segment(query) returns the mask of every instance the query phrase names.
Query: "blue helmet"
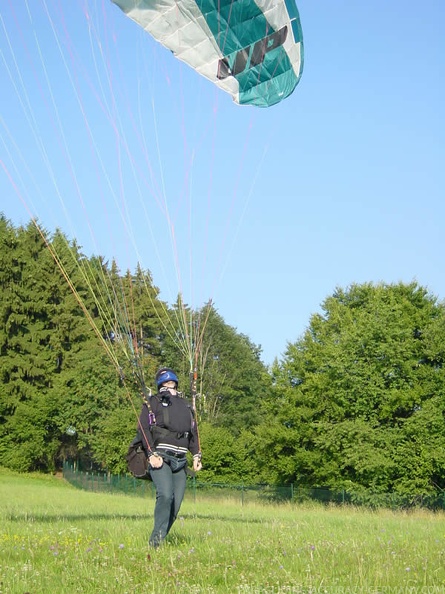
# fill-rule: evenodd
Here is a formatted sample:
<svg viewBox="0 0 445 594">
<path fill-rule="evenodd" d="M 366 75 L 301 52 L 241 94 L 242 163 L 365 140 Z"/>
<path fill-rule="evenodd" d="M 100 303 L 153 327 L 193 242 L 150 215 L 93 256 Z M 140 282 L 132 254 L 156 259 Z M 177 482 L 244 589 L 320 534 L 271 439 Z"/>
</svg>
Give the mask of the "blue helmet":
<svg viewBox="0 0 445 594">
<path fill-rule="evenodd" d="M 176 383 L 176 387 L 178 387 L 179 380 L 175 373 L 171 369 L 167 368 L 161 368 L 156 374 L 155 378 L 155 382 L 158 389 L 164 383 L 169 381 L 173 381 Z"/>
</svg>

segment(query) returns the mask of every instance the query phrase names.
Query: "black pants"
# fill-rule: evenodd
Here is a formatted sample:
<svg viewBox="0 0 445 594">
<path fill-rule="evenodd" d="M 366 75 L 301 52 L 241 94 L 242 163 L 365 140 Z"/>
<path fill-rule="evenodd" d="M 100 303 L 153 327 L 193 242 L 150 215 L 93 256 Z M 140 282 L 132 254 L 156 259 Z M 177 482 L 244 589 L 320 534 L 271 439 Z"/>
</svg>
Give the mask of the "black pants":
<svg viewBox="0 0 445 594">
<path fill-rule="evenodd" d="M 150 545 L 156 547 L 164 540 L 177 517 L 184 496 L 186 485 L 186 471 L 184 467 L 174 473 L 168 463 L 164 461 L 162 467 L 158 469 L 151 469 L 150 474 L 156 489 L 156 500 L 154 512 L 154 528 L 149 540 Z"/>
</svg>

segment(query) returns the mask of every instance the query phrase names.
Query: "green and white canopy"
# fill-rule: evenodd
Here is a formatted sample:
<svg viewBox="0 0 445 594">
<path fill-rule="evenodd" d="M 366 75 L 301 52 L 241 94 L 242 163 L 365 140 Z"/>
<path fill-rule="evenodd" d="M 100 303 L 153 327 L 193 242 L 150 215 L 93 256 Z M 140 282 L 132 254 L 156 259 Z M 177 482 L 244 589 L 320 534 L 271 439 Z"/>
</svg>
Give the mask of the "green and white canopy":
<svg viewBox="0 0 445 594">
<path fill-rule="evenodd" d="M 301 25 L 295 0 L 111 0 L 131 18 L 183 61 L 231 95 L 238 104 L 266 107 L 276 104 L 290 95 L 300 80 L 303 68 L 303 45 Z"/>
</svg>

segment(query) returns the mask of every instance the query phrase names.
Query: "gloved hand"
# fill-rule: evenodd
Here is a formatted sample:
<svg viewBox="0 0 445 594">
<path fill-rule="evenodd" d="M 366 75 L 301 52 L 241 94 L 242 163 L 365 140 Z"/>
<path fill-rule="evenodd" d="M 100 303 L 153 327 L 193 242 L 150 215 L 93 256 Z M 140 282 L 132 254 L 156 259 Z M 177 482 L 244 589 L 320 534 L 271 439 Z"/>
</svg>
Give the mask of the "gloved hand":
<svg viewBox="0 0 445 594">
<path fill-rule="evenodd" d="M 155 469 L 161 468 L 163 464 L 163 458 L 157 454 L 152 454 L 148 459 L 150 466 Z"/>
</svg>

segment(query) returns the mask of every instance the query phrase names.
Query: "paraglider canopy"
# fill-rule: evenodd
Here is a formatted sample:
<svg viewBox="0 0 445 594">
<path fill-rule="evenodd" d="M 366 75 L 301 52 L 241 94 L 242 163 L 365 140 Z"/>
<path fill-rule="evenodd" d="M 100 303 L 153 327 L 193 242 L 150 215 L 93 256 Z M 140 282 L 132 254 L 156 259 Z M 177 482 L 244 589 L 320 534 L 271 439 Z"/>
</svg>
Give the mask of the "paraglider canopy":
<svg viewBox="0 0 445 594">
<path fill-rule="evenodd" d="M 294 0 L 195 0 L 111 0 L 131 18 L 178 57 L 232 96 L 235 102 L 240 104 L 267 107 L 282 101 L 293 92 L 300 79 L 303 68 L 303 45 L 301 25 L 298 10 Z"/>
</svg>

